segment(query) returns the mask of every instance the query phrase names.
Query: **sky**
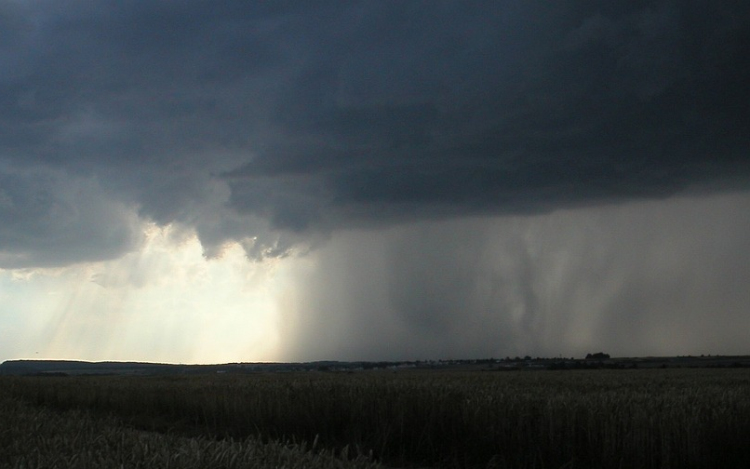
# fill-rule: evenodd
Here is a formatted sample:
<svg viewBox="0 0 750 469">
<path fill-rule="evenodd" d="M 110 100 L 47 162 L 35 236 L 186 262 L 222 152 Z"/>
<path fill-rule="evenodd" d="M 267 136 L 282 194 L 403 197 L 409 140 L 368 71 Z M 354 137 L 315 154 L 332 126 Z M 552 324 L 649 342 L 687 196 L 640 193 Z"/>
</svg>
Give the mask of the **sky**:
<svg viewBox="0 0 750 469">
<path fill-rule="evenodd" d="M 291 2 L 84 0 L 6 0 L 0 3 L 0 360 L 28 358 L 202 363 L 337 360 L 411 360 L 529 356 L 581 357 L 600 350 L 614 356 L 750 354 L 750 62 L 750 3 L 742 1 L 332 1 Z"/>
</svg>

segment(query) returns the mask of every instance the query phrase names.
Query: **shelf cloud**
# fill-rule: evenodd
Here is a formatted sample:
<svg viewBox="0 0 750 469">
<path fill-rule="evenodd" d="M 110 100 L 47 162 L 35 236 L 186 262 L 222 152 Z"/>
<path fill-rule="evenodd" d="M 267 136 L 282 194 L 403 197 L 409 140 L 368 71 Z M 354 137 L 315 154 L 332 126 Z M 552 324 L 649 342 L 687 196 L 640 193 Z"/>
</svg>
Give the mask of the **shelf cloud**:
<svg viewBox="0 0 750 469">
<path fill-rule="evenodd" d="M 389 224 L 407 220 L 489 214 L 536 213 L 574 206 L 667 196 L 687 190 L 747 187 L 750 140 L 747 99 L 748 7 L 741 4 L 623 2 L 546 4 L 538 2 L 322 2 L 264 5 L 229 2 L 103 2 L 96 5 L 76 1 L 57 6 L 42 2 L 5 2 L 1 16 L 3 70 L 0 80 L 0 153 L 5 181 L 24 171 L 26 196 L 5 188 L 3 199 L 31 217 L 44 217 L 32 174 L 53 171 L 77 181 L 95 179 L 106 197 L 134 207 L 139 215 L 162 223 L 179 222 L 198 227 L 208 251 L 227 240 L 259 235 L 270 244 L 253 255 L 286 253 L 287 245 L 274 250 L 269 231 L 299 238 L 352 226 Z M 70 241 L 62 226 L 51 223 L 41 226 L 39 241 L 66 249 Z M 9 252 L 26 225 L 7 222 L 15 213 L 6 208 L 0 214 L 6 222 L 0 248 Z M 51 200 L 64 202 L 66 188 L 46 189 Z M 89 239 L 104 239 L 108 233 L 93 229 Z M 123 243 L 111 242 L 112 256 L 120 254 Z M 42 253 L 27 262 L 49 263 Z"/>
</svg>

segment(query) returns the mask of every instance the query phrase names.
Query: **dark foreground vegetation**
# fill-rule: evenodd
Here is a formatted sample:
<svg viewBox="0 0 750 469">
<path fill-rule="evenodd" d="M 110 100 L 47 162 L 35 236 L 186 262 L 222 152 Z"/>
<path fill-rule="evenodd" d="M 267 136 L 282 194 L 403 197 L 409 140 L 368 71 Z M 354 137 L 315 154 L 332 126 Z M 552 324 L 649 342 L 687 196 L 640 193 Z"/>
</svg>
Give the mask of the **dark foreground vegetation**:
<svg viewBox="0 0 750 469">
<path fill-rule="evenodd" d="M 14 465 L 23 454 L 35 454 L 34 445 L 49 446 L 66 434 L 72 442 L 96 423 L 111 432 L 113 446 L 96 451 L 138 455 L 137 442 L 154 437 L 149 449 L 167 458 L 167 465 L 152 464 L 141 467 L 199 467 L 187 464 L 191 457 L 170 461 L 171 454 L 209 454 L 201 467 L 344 467 L 367 467 L 377 462 L 396 467 L 599 468 L 685 468 L 750 467 L 750 369 L 678 369 L 485 372 L 435 371 L 380 371 L 353 373 L 278 373 L 190 376 L 152 376 L 0 377 L 0 396 L 5 411 L 16 408 L 16 417 L 3 415 L 3 422 L 13 422 L 0 433 L 0 464 L 4 467 L 41 467 L 31 464 Z M 90 422 L 70 429 L 52 422 L 60 419 L 61 411 L 78 417 L 59 420 Z M 283 457 L 309 458 L 298 466 Z M 47 428 L 56 432 L 48 441 L 41 436 Z M 286 455 L 267 456 L 268 448 Z M 103 467 L 94 463 L 75 467 Z M 140 467 L 133 460 L 126 467 Z M 18 439 L 30 434 L 28 442 Z M 136 445 L 126 451 L 121 446 Z"/>
</svg>

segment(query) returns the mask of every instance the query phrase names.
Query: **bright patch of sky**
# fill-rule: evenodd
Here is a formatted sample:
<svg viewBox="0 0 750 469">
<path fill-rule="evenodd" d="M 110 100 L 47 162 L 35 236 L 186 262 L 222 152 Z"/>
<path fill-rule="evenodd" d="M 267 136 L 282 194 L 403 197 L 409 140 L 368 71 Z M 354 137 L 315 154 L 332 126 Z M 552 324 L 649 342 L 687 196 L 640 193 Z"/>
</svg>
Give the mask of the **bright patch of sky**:
<svg viewBox="0 0 750 469">
<path fill-rule="evenodd" d="M 57 269 L 0 270 L 0 320 L 4 326 L 0 332 L 0 359 L 21 358 L 62 358 L 92 360 L 119 360 L 204 363 L 273 360 L 278 341 L 275 298 L 283 289 L 284 273 L 274 264 L 279 261 L 249 262 L 239 245 L 228 245 L 219 259 L 206 260 L 196 236 L 180 239 L 170 227 L 160 229 L 149 225 L 146 230 L 146 241 L 139 250 L 107 262 L 81 264 Z"/>
</svg>

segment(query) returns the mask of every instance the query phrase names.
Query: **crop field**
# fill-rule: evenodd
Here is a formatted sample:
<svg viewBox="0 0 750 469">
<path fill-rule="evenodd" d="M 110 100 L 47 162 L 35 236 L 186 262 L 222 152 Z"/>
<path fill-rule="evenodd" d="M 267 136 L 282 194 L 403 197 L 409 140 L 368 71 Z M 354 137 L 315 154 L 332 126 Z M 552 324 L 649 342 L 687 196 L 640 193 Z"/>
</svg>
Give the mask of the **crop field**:
<svg viewBox="0 0 750 469">
<path fill-rule="evenodd" d="M 377 371 L 353 373 L 280 373 L 170 376 L 0 377 L 0 467 L 332 467 L 373 468 L 377 467 L 524 468 L 683 468 L 750 467 L 750 369 L 682 369 L 541 371 Z"/>
</svg>

